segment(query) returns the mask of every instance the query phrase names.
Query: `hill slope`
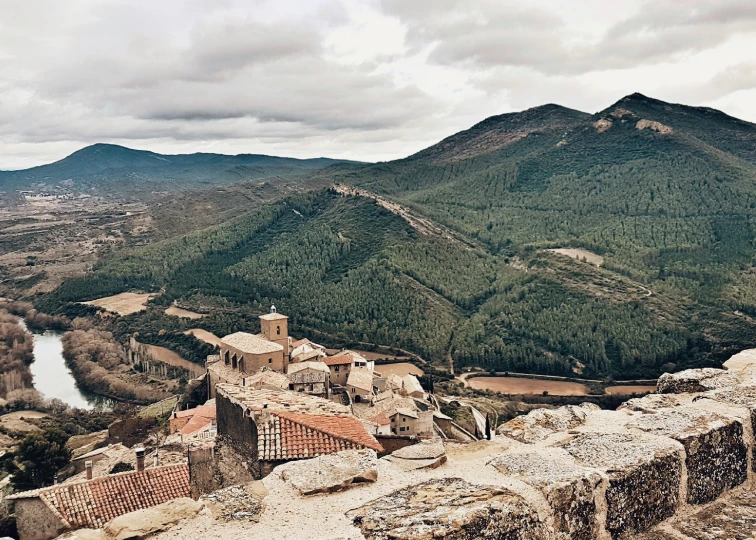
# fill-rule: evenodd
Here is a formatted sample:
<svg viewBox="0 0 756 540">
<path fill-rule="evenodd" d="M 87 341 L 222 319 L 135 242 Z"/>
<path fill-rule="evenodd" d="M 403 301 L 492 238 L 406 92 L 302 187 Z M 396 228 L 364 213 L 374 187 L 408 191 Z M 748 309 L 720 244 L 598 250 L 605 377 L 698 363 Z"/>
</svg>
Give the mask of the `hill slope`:
<svg viewBox="0 0 756 540">
<path fill-rule="evenodd" d="M 756 167 L 751 158 L 756 127 L 711 110 L 667 104 L 635 94 L 592 116 L 551 105 L 489 119 L 422 152 L 394 162 L 317 171 L 315 177 L 358 188 L 315 192 L 280 201 L 222 224 L 181 238 L 115 254 L 86 281 L 70 281 L 47 300 L 49 306 L 135 288 L 167 291 L 156 302 L 178 300 L 215 314 L 201 323 L 220 333 L 255 327 L 254 317 L 272 303 L 291 316 L 293 330 L 334 342 L 366 342 L 407 348 L 436 361 L 496 369 L 622 377 L 650 376 L 665 370 L 716 364 L 733 352 L 756 343 L 756 276 L 753 245 L 756 210 Z M 601 267 L 555 253 L 554 248 L 588 250 L 600 256 Z M 157 325 L 149 312 L 133 324 Z"/>
<path fill-rule="evenodd" d="M 107 144 L 96 144 L 80 150 L 57 162 L 19 171 L 0 171 L 0 188 L 7 193 L 23 190 L 49 194 L 68 193 L 81 193 L 138 196 L 146 191 L 172 191 L 269 178 L 290 178 L 345 161 L 322 158 L 303 160 L 251 154 L 229 155 L 200 153 L 180 155 L 166 155 Z"/>
</svg>

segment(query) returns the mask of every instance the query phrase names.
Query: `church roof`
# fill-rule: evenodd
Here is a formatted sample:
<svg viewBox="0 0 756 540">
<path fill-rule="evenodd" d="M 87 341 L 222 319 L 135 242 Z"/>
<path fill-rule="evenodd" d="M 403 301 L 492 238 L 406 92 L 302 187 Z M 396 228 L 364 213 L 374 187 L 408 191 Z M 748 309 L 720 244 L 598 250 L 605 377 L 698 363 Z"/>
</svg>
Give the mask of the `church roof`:
<svg viewBox="0 0 756 540">
<path fill-rule="evenodd" d="M 225 344 L 235 348 L 245 353 L 254 354 L 264 354 L 283 351 L 283 346 L 277 343 L 267 340 L 256 335 L 244 332 L 237 332 L 223 337 L 221 341 Z"/>
</svg>

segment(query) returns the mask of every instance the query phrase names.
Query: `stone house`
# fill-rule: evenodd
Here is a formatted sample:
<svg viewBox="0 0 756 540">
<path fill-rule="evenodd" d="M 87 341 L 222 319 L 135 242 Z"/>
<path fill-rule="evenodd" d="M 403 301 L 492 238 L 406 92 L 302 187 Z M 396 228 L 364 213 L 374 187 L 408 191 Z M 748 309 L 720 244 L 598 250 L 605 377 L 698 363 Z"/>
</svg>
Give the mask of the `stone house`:
<svg viewBox="0 0 756 540">
<path fill-rule="evenodd" d="M 351 356 L 346 355 L 326 357 L 320 360 L 329 367 L 330 373 L 330 381 L 332 385 L 345 386 L 353 365 L 353 360 Z"/>
<path fill-rule="evenodd" d="M 409 374 L 402 378 L 403 388 L 407 395 L 414 398 L 421 399 L 425 399 L 425 393 L 416 376 Z"/>
<path fill-rule="evenodd" d="M 216 414 L 215 399 L 210 399 L 205 404 L 191 409 L 181 410 L 175 410 L 171 415 L 169 423 L 169 434 L 180 433 L 181 436 L 189 436 L 210 425 L 214 424 L 216 420 Z"/>
<path fill-rule="evenodd" d="M 289 365 L 288 377 L 289 381 L 288 390 L 296 392 L 302 392 L 328 399 L 329 395 L 330 385 L 330 372 L 329 367 L 322 362 L 308 361 Z"/>
<path fill-rule="evenodd" d="M 263 367 L 259 372 L 244 378 L 240 385 L 251 388 L 258 389 L 286 390 L 289 384 L 289 380 L 287 376 L 281 373 Z"/>
<path fill-rule="evenodd" d="M 121 515 L 158 505 L 171 500 L 190 496 L 189 473 L 187 464 L 144 469 L 142 464 L 141 470 L 110 475 L 77 482 L 60 484 L 45 488 L 15 494 L 5 498 L 15 514 L 20 540 L 47 540 L 55 538 L 65 532 L 83 528 L 100 529 L 109 521 Z"/>
<path fill-rule="evenodd" d="M 287 461 L 310 458 L 349 449 L 369 448 L 380 452 L 382 447 L 357 418 L 350 414 L 348 407 L 305 393 L 249 388 L 222 384 L 217 387 L 218 434 L 213 448 L 189 449 L 192 490 L 195 495 L 265 477 L 276 466 Z"/>
<path fill-rule="evenodd" d="M 374 396 L 373 383 L 373 372 L 365 368 L 355 368 L 351 370 L 346 383 L 346 389 L 354 403 L 368 403 L 372 401 Z"/>
</svg>

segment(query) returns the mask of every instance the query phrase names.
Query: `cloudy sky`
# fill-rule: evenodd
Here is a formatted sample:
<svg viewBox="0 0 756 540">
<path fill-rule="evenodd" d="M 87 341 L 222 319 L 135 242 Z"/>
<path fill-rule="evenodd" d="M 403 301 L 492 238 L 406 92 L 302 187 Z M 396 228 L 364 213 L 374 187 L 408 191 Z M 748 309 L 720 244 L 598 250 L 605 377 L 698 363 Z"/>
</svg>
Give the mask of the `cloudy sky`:
<svg viewBox="0 0 756 540">
<path fill-rule="evenodd" d="M 527 0 L 111 0 L 0 0 L 0 169 L 21 168 L 58 159 L 89 143 L 110 142 L 167 153 L 203 151 L 230 153 L 262 153 L 300 157 L 326 156 L 377 161 L 405 156 L 492 115 L 552 102 L 594 113 L 635 91 L 665 100 L 719 108 L 735 116 L 756 122 L 756 0 Z"/>
</svg>

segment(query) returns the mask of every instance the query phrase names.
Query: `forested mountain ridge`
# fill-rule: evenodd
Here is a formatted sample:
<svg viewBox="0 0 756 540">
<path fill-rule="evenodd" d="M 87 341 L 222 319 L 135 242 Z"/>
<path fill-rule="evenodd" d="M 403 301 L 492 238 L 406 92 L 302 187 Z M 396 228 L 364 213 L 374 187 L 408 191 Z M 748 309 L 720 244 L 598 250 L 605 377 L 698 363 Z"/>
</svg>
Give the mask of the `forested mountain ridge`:
<svg viewBox="0 0 756 540">
<path fill-rule="evenodd" d="M 325 158 L 299 159 L 250 154 L 229 155 L 205 153 L 167 155 L 110 144 L 96 144 L 84 148 L 56 162 L 19 171 L 0 171 L 0 189 L 7 192 L 26 190 L 47 194 L 80 193 L 137 196 L 145 190 L 172 191 L 270 178 L 289 178 L 348 161 Z"/>
<path fill-rule="evenodd" d="M 496 117 L 403 160 L 362 166 L 340 166 L 315 172 L 312 177 L 378 194 L 384 205 L 369 198 L 325 190 L 292 196 L 189 235 L 114 254 L 103 261 L 87 281 L 72 280 L 43 301 L 51 306 L 135 288 L 166 291 L 154 302 L 162 304 L 176 300 L 214 314 L 199 323 L 219 333 L 255 328 L 254 318 L 272 302 L 291 317 L 293 332 L 310 333 L 330 342 L 393 345 L 414 351 L 434 361 L 497 369 L 624 378 L 653 376 L 661 371 L 716 364 L 732 353 L 756 342 L 756 276 L 753 244 L 756 209 L 756 169 L 749 156 L 755 126 L 713 111 L 667 104 L 634 94 L 594 116 L 552 106 Z M 603 257 L 600 267 L 552 253 L 553 248 L 586 249 Z M 179 325 L 153 312 L 134 316 L 133 325 Z M 393 204 L 437 227 L 416 228 Z"/>
</svg>

